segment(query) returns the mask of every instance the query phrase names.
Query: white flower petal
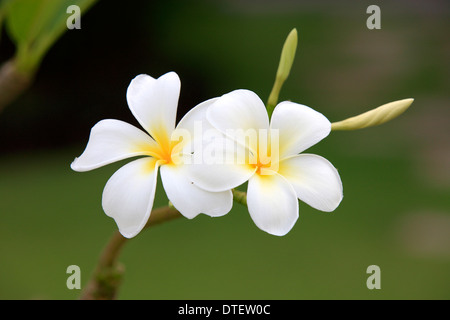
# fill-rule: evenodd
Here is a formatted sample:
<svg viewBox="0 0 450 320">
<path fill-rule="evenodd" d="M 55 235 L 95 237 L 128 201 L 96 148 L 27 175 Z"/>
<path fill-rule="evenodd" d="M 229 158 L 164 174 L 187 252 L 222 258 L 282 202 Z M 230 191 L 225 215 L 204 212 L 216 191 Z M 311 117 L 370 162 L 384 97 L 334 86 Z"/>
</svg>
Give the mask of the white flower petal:
<svg viewBox="0 0 450 320">
<path fill-rule="evenodd" d="M 248 185 L 247 198 L 248 209 L 251 216 L 256 225 L 262 230 L 274 235 L 281 236 L 289 232 L 297 220 L 299 215 L 298 210 L 298 201 L 295 192 L 290 184 L 281 176 L 276 173 L 272 175 L 260 175 L 256 174 L 250 178 Z"/>
<path fill-rule="evenodd" d="M 181 84 L 178 75 L 174 72 L 169 72 L 157 79 L 155 79 L 147 75 L 139 75 L 132 80 L 127 91 L 127 99 L 130 109 L 135 117 L 146 131 L 159 143 L 163 143 L 170 139 L 170 135 L 175 128 L 176 114 Z"/>
<path fill-rule="evenodd" d="M 248 159 L 249 150 L 218 132 L 219 136 L 204 137 L 203 143 L 195 145 L 188 171 L 190 179 L 201 188 L 206 190 L 215 192 L 229 190 L 242 184 L 248 180 L 256 171 L 256 167 L 249 164 Z"/>
<path fill-rule="evenodd" d="M 76 171 L 87 171 L 121 160 L 131 157 L 136 156 L 149 154 L 153 150 L 157 149 L 157 144 L 150 136 L 141 130 L 123 121 L 109 119 L 100 121 L 92 128 L 87 146 L 81 156 L 75 159 L 71 165 L 71 168 Z"/>
<path fill-rule="evenodd" d="M 178 124 L 176 128 L 186 130 L 194 135 L 198 129 L 198 127 L 196 131 L 196 127 L 201 123 L 202 125 L 202 129 L 208 130 L 213 128 L 211 124 L 206 120 L 206 113 L 209 107 L 215 103 L 219 98 L 212 98 L 201 103 L 196 106 L 187 112 L 183 117 Z"/>
<path fill-rule="evenodd" d="M 293 187 L 296 192 L 298 198 L 312 207 L 322 211 L 330 212 L 336 209 L 343 197 L 343 186 L 339 175 L 336 169 L 329 161 L 322 157 L 311 154 L 302 154 L 300 155 L 291 157 L 284 160 L 280 163 L 279 170 L 279 174 L 286 178 Z"/>
<path fill-rule="evenodd" d="M 180 121 L 172 134 L 171 141 L 183 141 L 177 145 L 177 150 L 183 154 L 190 154 L 194 152 L 194 146 L 197 144 L 201 144 L 203 137 L 215 132 L 217 135 L 224 136 L 219 131 L 212 126 L 206 119 L 206 110 L 219 98 L 213 98 L 199 104 L 186 113 L 184 117 Z"/>
<path fill-rule="evenodd" d="M 104 210 L 107 215 L 113 218 L 118 226 L 120 232 L 124 237 L 131 238 L 137 235 L 144 227 L 149 217 L 152 210 L 157 180 L 157 168 L 158 164 L 156 158 L 146 157 L 131 162 L 125 165 L 115 172 L 108 181 L 103 191 L 102 204 Z"/>
<path fill-rule="evenodd" d="M 183 136 L 183 140 L 191 140 L 182 147 L 180 160 L 189 165 L 187 171 L 190 179 L 197 185 L 206 190 L 214 192 L 227 191 L 247 181 L 249 176 L 253 174 L 255 168 L 249 168 L 245 163 L 245 157 L 246 149 L 229 138 L 213 127 L 206 119 L 206 113 L 209 107 L 216 102 L 219 98 L 213 98 L 198 105 L 187 113 L 180 122 L 173 133 L 174 140 L 178 140 L 174 135 L 185 135 L 189 138 Z M 238 161 L 238 154 L 242 158 Z"/>
<path fill-rule="evenodd" d="M 260 98 L 253 92 L 248 90 L 240 89 L 231 92 L 222 96 L 211 106 L 207 109 L 207 118 L 213 126 L 234 140 L 239 142 L 248 147 L 253 151 L 257 151 L 257 139 L 260 129 L 269 130 L 269 118 L 264 104 Z"/>
<path fill-rule="evenodd" d="M 288 156 L 295 155 L 303 151 L 312 146 L 327 136 L 331 130 L 331 124 L 325 116 L 309 107 L 291 102 L 286 101 L 279 103 L 275 108 L 271 120 L 271 129 L 279 129 L 279 157 L 282 159 Z"/>
<path fill-rule="evenodd" d="M 256 169 L 251 169 L 245 165 L 221 164 L 199 165 L 194 164 L 190 170 L 190 177 L 193 182 L 203 189 L 215 192 L 233 189 L 245 183 L 254 173 Z"/>
<path fill-rule="evenodd" d="M 195 185 L 188 177 L 186 172 L 187 168 L 186 166 L 164 165 L 161 168 L 161 177 L 165 192 L 175 208 L 183 215 L 188 218 L 191 219 L 201 213 L 214 217 L 222 216 L 231 210 L 233 202 L 232 194 L 230 190 L 222 192 L 210 192 L 202 189 Z"/>
</svg>

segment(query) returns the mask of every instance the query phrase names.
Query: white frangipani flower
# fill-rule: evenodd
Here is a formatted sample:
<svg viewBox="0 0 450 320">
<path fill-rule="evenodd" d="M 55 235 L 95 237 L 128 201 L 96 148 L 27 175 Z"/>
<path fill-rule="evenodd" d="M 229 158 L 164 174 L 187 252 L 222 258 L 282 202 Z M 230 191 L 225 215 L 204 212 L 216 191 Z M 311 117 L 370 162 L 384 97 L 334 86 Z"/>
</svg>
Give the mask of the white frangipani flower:
<svg viewBox="0 0 450 320">
<path fill-rule="evenodd" d="M 252 219 L 259 228 L 271 234 L 281 236 L 290 231 L 298 218 L 298 198 L 316 209 L 329 212 L 337 208 L 343 197 L 343 189 L 339 174 L 333 165 L 323 157 L 311 154 L 299 154 L 324 138 L 330 133 L 331 125 L 327 118 L 320 113 L 306 106 L 286 101 L 278 104 L 275 108 L 270 121 L 264 104 L 256 94 L 248 90 L 236 90 L 221 97 L 207 108 L 206 117 L 210 124 L 230 139 L 238 142 L 237 153 L 244 146 L 248 151 L 243 161 L 225 161 L 221 164 L 212 165 L 196 164 L 191 167 L 191 178 L 199 187 L 216 192 L 235 188 L 248 180 L 247 197 L 248 209 Z M 246 137 L 239 137 L 238 132 L 244 132 Z M 252 135 L 257 139 L 251 139 L 252 131 L 257 133 Z M 229 154 L 231 150 L 225 150 L 223 154 Z M 230 144 L 226 142 L 224 148 Z"/>
<path fill-rule="evenodd" d="M 127 91 L 127 100 L 130 110 L 147 133 L 123 121 L 109 119 L 98 122 L 92 129 L 86 149 L 81 156 L 73 161 L 71 168 L 76 171 L 88 171 L 124 159 L 139 156 L 141 157 L 125 165 L 115 172 L 108 181 L 103 191 L 102 204 L 105 213 L 114 219 L 122 235 L 130 239 L 138 234 L 146 224 L 152 210 L 157 182 L 157 172 L 159 167 L 164 189 L 169 199 L 177 210 L 186 217 L 190 219 L 201 213 L 213 216 L 220 216 L 229 212 L 232 206 L 232 194 L 230 190 L 215 192 L 206 191 L 196 186 L 187 176 L 188 166 L 183 161 L 183 149 L 188 148 L 194 122 L 203 121 L 207 109 L 216 99 L 206 101 L 198 105 L 186 114 L 177 126 L 175 126 L 177 108 L 180 91 L 180 79 L 176 73 L 170 72 L 157 79 L 144 75 L 139 75 L 131 81 Z"/>
</svg>

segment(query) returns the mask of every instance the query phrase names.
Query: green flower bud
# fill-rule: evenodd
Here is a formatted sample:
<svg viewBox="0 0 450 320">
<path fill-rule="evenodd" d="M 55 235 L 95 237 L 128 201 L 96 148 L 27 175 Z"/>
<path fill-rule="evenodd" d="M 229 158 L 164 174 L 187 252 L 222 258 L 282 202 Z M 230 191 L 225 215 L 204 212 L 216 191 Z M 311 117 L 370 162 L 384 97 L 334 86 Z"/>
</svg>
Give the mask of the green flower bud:
<svg viewBox="0 0 450 320">
<path fill-rule="evenodd" d="M 268 100 L 267 109 L 270 116 L 278 101 L 279 94 L 282 86 L 286 79 L 288 78 L 295 56 L 298 40 L 297 30 L 294 28 L 289 34 L 286 39 L 282 49 L 279 65 L 277 70 L 275 82 Z"/>
<path fill-rule="evenodd" d="M 331 128 L 333 130 L 354 130 L 379 125 L 389 121 L 395 118 L 407 110 L 414 100 L 415 99 L 409 98 L 388 103 L 364 113 L 341 121 L 332 123 Z"/>
</svg>

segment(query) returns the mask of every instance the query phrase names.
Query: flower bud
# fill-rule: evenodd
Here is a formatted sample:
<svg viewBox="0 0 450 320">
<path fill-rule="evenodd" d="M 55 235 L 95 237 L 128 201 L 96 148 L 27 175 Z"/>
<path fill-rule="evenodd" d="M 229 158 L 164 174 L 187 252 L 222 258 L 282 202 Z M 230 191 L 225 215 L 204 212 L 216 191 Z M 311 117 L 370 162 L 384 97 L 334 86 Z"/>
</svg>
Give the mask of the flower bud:
<svg viewBox="0 0 450 320">
<path fill-rule="evenodd" d="M 290 72 L 294 59 L 296 51 L 298 39 L 297 30 L 294 28 L 289 34 L 283 46 L 280 61 L 277 72 L 277 77 L 283 80 L 286 80 Z"/>
<path fill-rule="evenodd" d="M 409 98 L 388 103 L 364 113 L 341 121 L 332 123 L 331 130 L 354 130 L 379 125 L 389 121 L 395 118 L 407 110 L 414 100 L 415 99 Z"/>
<path fill-rule="evenodd" d="M 298 40 L 297 30 L 294 27 L 289 34 L 286 39 L 282 49 L 279 65 L 277 70 L 275 82 L 269 97 L 267 105 L 267 109 L 270 116 L 271 115 L 276 104 L 277 104 L 280 91 L 283 84 L 288 77 L 294 61 Z"/>
</svg>

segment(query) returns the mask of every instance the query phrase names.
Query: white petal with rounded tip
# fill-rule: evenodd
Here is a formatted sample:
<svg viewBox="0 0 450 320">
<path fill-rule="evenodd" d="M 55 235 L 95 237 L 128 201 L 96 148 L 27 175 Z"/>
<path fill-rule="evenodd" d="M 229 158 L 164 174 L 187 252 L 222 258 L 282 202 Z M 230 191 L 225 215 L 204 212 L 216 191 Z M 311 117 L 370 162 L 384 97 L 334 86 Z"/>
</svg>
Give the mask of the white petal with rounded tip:
<svg viewBox="0 0 450 320">
<path fill-rule="evenodd" d="M 299 215 L 298 210 L 298 201 L 295 192 L 290 184 L 283 177 L 278 174 L 268 175 L 263 176 L 256 174 L 249 179 L 247 194 L 247 203 L 249 212 L 256 225 L 262 230 L 274 235 L 283 236 L 291 230 L 297 220 Z"/>
<path fill-rule="evenodd" d="M 87 146 L 81 156 L 75 159 L 71 165 L 71 168 L 76 171 L 87 171 L 121 160 L 131 157 L 148 154 L 148 151 L 157 148 L 156 142 L 147 134 L 141 130 L 125 122 L 119 120 L 107 119 L 99 122 L 92 128 Z"/>
<path fill-rule="evenodd" d="M 213 128 L 211 124 L 206 120 L 206 113 L 209 107 L 215 103 L 219 98 L 212 98 L 201 103 L 197 105 L 186 113 L 183 117 L 178 124 L 176 128 L 181 129 L 187 130 L 189 132 L 194 135 L 197 126 L 201 123 L 202 125 L 202 129 L 208 130 Z"/>
<path fill-rule="evenodd" d="M 213 126 L 234 140 L 238 141 L 252 150 L 257 151 L 257 139 L 260 129 L 269 130 L 269 118 L 264 104 L 260 98 L 253 92 L 248 90 L 240 89 L 231 92 L 222 96 L 211 106 L 207 109 L 207 119 Z M 249 140 L 247 143 L 245 139 Z"/>
<path fill-rule="evenodd" d="M 102 204 L 104 210 L 107 215 L 113 218 L 118 226 L 120 232 L 124 237 L 131 238 L 137 235 L 143 228 L 148 220 L 152 209 L 156 187 L 157 179 L 157 161 L 155 158 L 145 157 L 131 162 L 125 165 L 115 172 L 108 181 L 103 191 Z"/>
<path fill-rule="evenodd" d="M 161 177 L 165 192 L 175 208 L 183 215 L 188 218 L 191 219 L 201 213 L 214 217 L 223 216 L 231 210 L 233 202 L 233 197 L 230 190 L 222 192 L 210 192 L 202 189 L 195 185 L 188 177 L 186 173 L 187 166 L 163 165 L 161 168 Z"/>
<path fill-rule="evenodd" d="M 174 72 L 169 72 L 156 79 L 144 74 L 139 75 L 132 80 L 127 90 L 127 99 L 129 107 L 135 117 L 146 131 L 156 140 L 162 142 L 162 140 L 169 138 L 175 127 L 176 115 L 181 84 L 178 75 Z"/>
<path fill-rule="evenodd" d="M 275 108 L 271 120 L 271 129 L 277 129 L 279 133 L 279 155 L 280 159 L 302 152 L 315 144 L 327 136 L 331 130 L 331 124 L 325 116 L 309 107 L 295 103 L 286 101 L 279 103 Z"/>
<path fill-rule="evenodd" d="M 343 186 L 339 175 L 336 169 L 329 161 L 322 157 L 311 154 L 302 154 L 285 159 L 281 162 L 279 168 L 279 174 L 286 178 L 293 187 L 296 192 L 298 198 L 312 207 L 322 211 L 330 212 L 336 209 L 343 197 Z"/>
</svg>

